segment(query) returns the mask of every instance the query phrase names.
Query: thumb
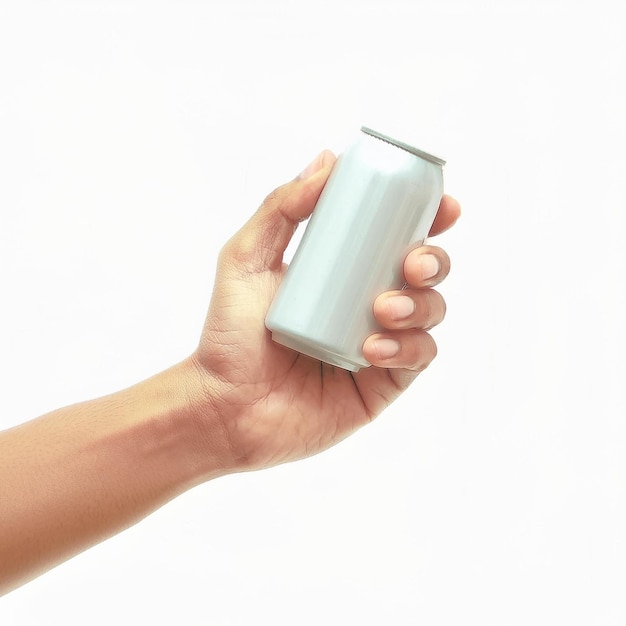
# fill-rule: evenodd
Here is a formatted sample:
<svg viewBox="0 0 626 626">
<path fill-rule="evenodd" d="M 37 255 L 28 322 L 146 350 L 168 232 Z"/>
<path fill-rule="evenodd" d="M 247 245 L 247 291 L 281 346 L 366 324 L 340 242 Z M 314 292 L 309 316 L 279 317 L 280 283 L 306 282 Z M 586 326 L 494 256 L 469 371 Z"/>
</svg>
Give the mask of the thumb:
<svg viewBox="0 0 626 626">
<path fill-rule="evenodd" d="M 298 177 L 270 193 L 256 212 L 248 221 L 225 245 L 220 256 L 220 260 L 246 273 L 256 273 L 267 270 L 279 270 L 282 265 L 283 254 L 299 223 L 309 217 L 327 180 L 336 159 L 332 152 L 325 150 L 318 155 L 303 171 Z"/>
</svg>

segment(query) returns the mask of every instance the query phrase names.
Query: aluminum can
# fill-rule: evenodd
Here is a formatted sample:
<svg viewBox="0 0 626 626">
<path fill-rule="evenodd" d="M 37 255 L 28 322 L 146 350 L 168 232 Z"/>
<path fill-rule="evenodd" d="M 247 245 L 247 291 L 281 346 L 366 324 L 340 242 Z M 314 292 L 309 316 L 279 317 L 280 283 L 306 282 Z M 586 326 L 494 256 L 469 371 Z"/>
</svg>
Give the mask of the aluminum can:
<svg viewBox="0 0 626 626">
<path fill-rule="evenodd" d="M 274 341 L 318 360 L 352 371 L 369 366 L 362 354 L 363 343 L 369 335 L 381 329 L 373 316 L 373 302 L 385 290 L 406 288 L 403 270 L 404 258 L 410 250 L 423 244 L 435 218 L 443 192 L 443 160 L 409 145 L 363 127 L 357 140 L 339 156 L 317 203 L 303 236 L 264 321 Z"/>
</svg>

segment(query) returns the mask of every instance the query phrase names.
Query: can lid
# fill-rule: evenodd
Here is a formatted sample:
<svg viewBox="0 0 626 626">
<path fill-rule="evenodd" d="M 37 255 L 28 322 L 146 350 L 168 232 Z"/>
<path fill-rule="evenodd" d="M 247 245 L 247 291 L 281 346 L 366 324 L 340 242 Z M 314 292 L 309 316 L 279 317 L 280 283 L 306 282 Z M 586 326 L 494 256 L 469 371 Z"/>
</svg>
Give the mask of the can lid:
<svg viewBox="0 0 626 626">
<path fill-rule="evenodd" d="M 441 166 L 445 165 L 446 161 L 438 157 L 400 141 L 396 140 L 371 129 L 364 126 L 362 126 L 361 131 L 365 133 L 402 149 L 431 162 Z"/>
</svg>

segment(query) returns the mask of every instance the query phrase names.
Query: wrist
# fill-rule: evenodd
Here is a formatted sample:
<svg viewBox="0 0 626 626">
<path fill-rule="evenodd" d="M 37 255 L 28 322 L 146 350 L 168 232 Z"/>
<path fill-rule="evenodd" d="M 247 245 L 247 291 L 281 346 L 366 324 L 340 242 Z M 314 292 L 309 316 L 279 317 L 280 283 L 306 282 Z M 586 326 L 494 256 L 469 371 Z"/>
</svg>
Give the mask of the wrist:
<svg viewBox="0 0 626 626">
<path fill-rule="evenodd" d="M 163 468 L 177 484 L 178 490 L 182 491 L 213 478 L 229 473 L 231 464 L 229 450 L 217 412 L 212 401 L 212 395 L 206 378 L 193 359 L 189 358 L 147 380 L 140 383 L 121 393 L 125 395 L 131 411 L 136 412 L 136 422 L 139 426 L 141 439 L 162 455 Z"/>
<path fill-rule="evenodd" d="M 195 354 L 143 383 L 142 400 L 153 407 L 150 411 L 156 418 L 161 438 L 171 441 L 181 464 L 180 475 L 185 477 L 190 486 L 236 471 L 238 467 L 218 408 L 221 393 L 217 378 L 200 363 Z"/>
</svg>

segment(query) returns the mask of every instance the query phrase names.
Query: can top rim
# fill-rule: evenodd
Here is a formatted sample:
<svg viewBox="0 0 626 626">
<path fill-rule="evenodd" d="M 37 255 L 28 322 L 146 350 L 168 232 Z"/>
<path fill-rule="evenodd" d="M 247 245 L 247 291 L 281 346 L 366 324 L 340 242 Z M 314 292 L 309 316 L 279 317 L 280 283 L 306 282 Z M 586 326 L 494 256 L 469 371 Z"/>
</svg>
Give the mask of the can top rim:
<svg viewBox="0 0 626 626">
<path fill-rule="evenodd" d="M 419 157 L 441 166 L 445 165 L 446 161 L 442 158 L 438 157 L 400 141 L 394 139 L 362 125 L 361 131 L 365 133 L 411 153 Z"/>
</svg>

